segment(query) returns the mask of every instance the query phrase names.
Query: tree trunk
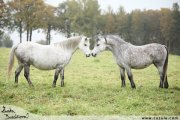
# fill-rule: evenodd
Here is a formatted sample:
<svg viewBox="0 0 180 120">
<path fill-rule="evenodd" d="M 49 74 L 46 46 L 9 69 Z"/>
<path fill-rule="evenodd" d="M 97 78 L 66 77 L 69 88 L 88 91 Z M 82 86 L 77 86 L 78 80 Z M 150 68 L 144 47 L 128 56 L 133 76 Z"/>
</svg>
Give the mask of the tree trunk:
<svg viewBox="0 0 180 120">
<path fill-rule="evenodd" d="M 50 32 L 51 32 L 51 28 L 50 28 L 49 33 L 49 37 L 48 41 L 49 39 L 49 45 L 51 41 L 51 39 L 50 41 L 51 37 Z"/>
<path fill-rule="evenodd" d="M 32 26 L 30 29 L 30 34 L 28 35 L 30 35 L 29 39 L 31 42 L 32 38 Z"/>
<path fill-rule="evenodd" d="M 46 41 L 47 46 L 49 43 L 49 34 L 47 29 Z"/>
<path fill-rule="evenodd" d="M 20 37 L 20 43 L 22 43 L 22 21 L 20 21 L 19 31 L 20 35 L 19 33 Z"/>
<path fill-rule="evenodd" d="M 27 41 L 29 41 L 29 29 L 27 27 Z"/>
<path fill-rule="evenodd" d="M 67 19 L 66 21 L 65 19 L 65 24 L 67 37 L 68 38 L 72 37 L 71 36 L 71 33 L 70 26 L 71 28 L 70 24 L 71 24 L 69 19 Z"/>
<path fill-rule="evenodd" d="M 48 25 L 47 33 L 46 40 L 46 44 L 50 45 L 48 44 L 50 44 L 51 34 L 50 36 L 51 29 L 51 25 Z"/>
<path fill-rule="evenodd" d="M 29 31 L 27 28 L 27 40 L 28 42 Z"/>
<path fill-rule="evenodd" d="M 29 23 L 27 23 L 27 29 L 26 27 L 27 31 L 27 41 L 29 41 L 29 34 L 30 30 L 29 32 L 30 27 L 29 29 Z"/>
<path fill-rule="evenodd" d="M 47 46 L 49 42 L 48 43 L 49 38 L 49 34 L 47 29 L 46 41 Z"/>
</svg>

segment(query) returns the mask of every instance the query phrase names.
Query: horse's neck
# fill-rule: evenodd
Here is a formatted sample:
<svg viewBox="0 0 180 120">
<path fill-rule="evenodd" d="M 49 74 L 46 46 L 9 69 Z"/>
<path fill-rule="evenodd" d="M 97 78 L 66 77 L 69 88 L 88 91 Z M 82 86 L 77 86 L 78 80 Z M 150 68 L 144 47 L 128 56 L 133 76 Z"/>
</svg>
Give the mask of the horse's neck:
<svg viewBox="0 0 180 120">
<path fill-rule="evenodd" d="M 109 50 L 113 52 L 114 50 L 118 48 L 119 49 L 121 49 L 122 46 L 130 44 L 122 40 L 111 38 L 110 37 L 107 41 L 107 50 Z"/>
<path fill-rule="evenodd" d="M 106 50 L 107 50 L 111 51 L 116 59 L 117 61 L 119 58 L 122 59 L 122 55 L 125 50 L 129 48 L 130 45 L 131 47 L 131 44 L 122 40 L 113 39 L 109 39 L 111 40 L 107 41 L 107 46 Z"/>
</svg>

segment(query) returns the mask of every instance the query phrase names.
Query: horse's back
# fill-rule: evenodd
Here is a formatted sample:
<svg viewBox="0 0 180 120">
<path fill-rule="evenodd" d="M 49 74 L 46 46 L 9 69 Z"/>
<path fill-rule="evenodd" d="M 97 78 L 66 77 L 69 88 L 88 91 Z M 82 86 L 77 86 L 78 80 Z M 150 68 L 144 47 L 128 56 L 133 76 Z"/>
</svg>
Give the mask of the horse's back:
<svg viewBox="0 0 180 120">
<path fill-rule="evenodd" d="M 157 43 L 153 43 L 149 44 L 140 46 L 137 46 L 131 45 L 128 49 L 125 55 L 124 54 L 127 64 L 133 68 L 137 69 L 141 69 L 147 67 L 153 63 L 159 62 L 157 63 L 163 64 L 165 60 L 167 53 L 165 46 Z"/>
<path fill-rule="evenodd" d="M 48 45 L 41 45 L 37 43 L 29 42 L 25 42 L 18 44 L 18 45 L 15 51 L 16 56 L 18 57 L 23 56 L 21 57 L 27 56 L 31 56 L 35 51 L 37 53 L 41 51 L 42 50 L 44 50 L 48 48 Z"/>
<path fill-rule="evenodd" d="M 20 43 L 17 48 L 15 52 L 16 55 L 18 59 L 21 63 L 27 63 L 32 65 L 36 67 L 37 68 L 47 70 L 51 69 L 55 69 L 58 63 L 59 64 L 63 64 L 64 61 L 63 56 L 63 52 L 56 48 L 50 45 L 41 45 L 36 43 L 28 42 L 23 42 L 25 43 Z"/>
<path fill-rule="evenodd" d="M 39 48 L 46 48 L 50 46 L 51 45 L 42 45 L 37 43 L 31 42 L 23 42 L 19 44 L 18 43 L 18 48 L 23 49 L 25 49 L 30 48 L 30 49 L 34 47 Z"/>
</svg>

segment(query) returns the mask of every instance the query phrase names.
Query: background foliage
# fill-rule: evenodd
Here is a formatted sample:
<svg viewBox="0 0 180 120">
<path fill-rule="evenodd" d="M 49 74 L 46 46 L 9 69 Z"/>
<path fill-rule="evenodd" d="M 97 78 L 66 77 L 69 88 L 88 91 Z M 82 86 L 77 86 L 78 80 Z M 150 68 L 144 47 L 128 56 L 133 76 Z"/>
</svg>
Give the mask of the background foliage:
<svg viewBox="0 0 180 120">
<path fill-rule="evenodd" d="M 31 37 L 33 33 L 33 30 L 39 29 L 43 29 L 47 34 L 46 41 L 47 44 L 50 44 L 51 36 L 51 31 L 54 30 L 60 31 L 66 33 L 67 37 L 71 37 L 71 33 L 77 33 L 86 35 L 90 37 L 94 37 L 97 33 L 110 34 L 118 34 L 122 36 L 125 40 L 137 45 L 140 45 L 155 42 L 167 45 L 171 53 L 180 54 L 180 49 L 178 49 L 180 45 L 180 11 L 178 3 L 174 3 L 171 9 L 167 8 L 162 8 L 159 10 L 143 10 L 136 9 L 127 14 L 123 6 L 119 6 L 119 10 L 117 12 L 113 12 L 112 8 L 109 6 L 107 11 L 102 11 L 99 4 L 97 0 L 67 0 L 59 4 L 58 7 L 51 6 L 47 4 L 42 0 L 34 0 L 36 1 L 28 0 L 15 0 L 5 3 L 1 0 L 0 3 L 0 35 L 2 35 L 4 30 L 6 29 L 19 31 L 20 39 L 20 43 L 22 40 L 22 33 L 25 32 L 27 33 L 27 41 L 31 41 Z"/>
</svg>

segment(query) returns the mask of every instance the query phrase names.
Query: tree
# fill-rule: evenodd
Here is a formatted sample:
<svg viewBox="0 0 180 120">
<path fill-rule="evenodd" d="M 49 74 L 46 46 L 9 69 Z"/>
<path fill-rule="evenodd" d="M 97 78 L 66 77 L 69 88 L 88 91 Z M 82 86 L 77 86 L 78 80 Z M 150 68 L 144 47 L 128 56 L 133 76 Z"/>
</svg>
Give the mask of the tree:
<svg viewBox="0 0 180 120">
<path fill-rule="evenodd" d="M 141 29 L 143 34 L 145 34 L 142 37 L 144 42 L 142 43 L 145 44 L 155 42 L 161 42 L 160 39 L 161 41 L 160 35 L 161 37 L 160 24 L 160 16 L 159 11 L 153 10 L 144 10 L 142 13 L 142 28 L 144 29 Z"/>
<path fill-rule="evenodd" d="M 76 20 L 81 13 L 81 10 L 77 1 L 74 0 L 70 1 L 68 1 L 68 0 L 60 4 L 59 5 L 57 8 L 56 13 L 57 11 L 57 19 L 59 22 L 58 21 L 57 26 L 58 28 L 56 29 L 61 30 L 59 31 L 66 33 L 64 32 L 68 33 L 67 36 L 68 38 L 70 35 L 70 29 L 71 27 L 73 32 L 77 32 L 77 30 L 79 34 L 79 30 L 76 26 Z M 74 29 L 75 28 L 77 29 Z"/>
<path fill-rule="evenodd" d="M 105 15 L 106 24 L 105 27 L 105 32 L 106 34 L 113 33 L 114 33 L 116 28 L 116 23 L 115 25 L 116 21 L 115 18 L 116 20 L 115 16 L 116 17 L 114 13 L 113 14 L 113 10 L 112 9 L 109 5 L 107 13 Z"/>
<path fill-rule="evenodd" d="M 67 1 L 62 2 L 61 5 L 60 3 L 56 9 L 57 16 L 56 17 L 55 21 L 56 27 L 54 28 L 62 32 L 65 32 L 65 25 L 64 25 L 66 18 L 66 13 L 68 8 Z"/>
<path fill-rule="evenodd" d="M 66 19 L 65 22 L 65 27 L 67 39 L 68 38 L 72 37 L 71 36 L 71 23 L 69 19 Z"/>
<path fill-rule="evenodd" d="M 162 8 L 160 12 L 161 13 L 160 22 L 160 26 L 161 32 L 163 36 L 165 43 L 166 47 L 167 45 L 169 50 L 170 50 L 171 42 L 172 42 L 171 39 L 173 37 L 173 33 L 172 28 L 173 30 L 173 24 L 174 22 L 172 18 L 172 14 L 171 10 L 166 8 Z"/>
<path fill-rule="evenodd" d="M 4 1 L 1 0 L 0 3 L 0 28 L 3 28 L 4 26 L 4 22 L 5 22 L 4 18 L 5 14 L 4 16 L 5 6 Z M 1 37 L 3 33 L 2 29 L 0 29 L 0 37 Z"/>
<path fill-rule="evenodd" d="M 120 6 L 118 11 L 116 15 L 116 27 L 117 25 L 116 29 L 117 33 L 127 41 L 131 41 L 131 33 L 130 33 L 132 21 L 132 16 L 131 14 L 127 14 L 123 6 Z"/>
<path fill-rule="evenodd" d="M 3 39 L 3 35 L 0 35 L 0 47 L 4 46 L 3 45 L 3 42 L 2 37 Z"/>
<path fill-rule="evenodd" d="M 20 38 L 20 44 L 22 41 L 23 25 L 24 25 L 24 15 L 23 11 L 24 7 L 24 3 L 23 5 L 21 0 L 14 0 L 16 1 L 12 1 L 8 2 L 8 4 L 10 8 L 11 14 L 11 18 L 13 23 L 13 27 L 14 29 L 18 29 L 19 34 Z"/>
<path fill-rule="evenodd" d="M 8 48 L 12 47 L 13 43 L 13 42 L 10 37 L 9 35 L 5 34 L 3 36 L 3 45 Z"/>
<path fill-rule="evenodd" d="M 35 29 L 39 28 L 42 24 L 42 12 L 44 11 L 45 5 L 43 1 L 41 0 L 13 0 L 8 3 L 9 7 L 10 5 L 12 17 L 15 28 L 17 28 L 20 34 L 20 42 L 22 42 L 22 33 L 25 29 L 27 33 L 27 41 L 31 41 L 32 35 L 32 31 Z"/>
<path fill-rule="evenodd" d="M 173 27 L 173 33 L 172 42 L 173 40 L 172 45 L 172 50 L 175 54 L 176 53 L 180 54 L 179 45 L 180 47 L 180 8 L 178 4 L 179 3 L 174 3 L 173 5 L 172 16 L 173 22 L 174 20 Z"/>
<path fill-rule="evenodd" d="M 131 35 L 133 36 L 130 36 L 134 39 L 131 40 L 132 42 L 140 45 L 141 44 L 143 44 L 143 40 L 142 42 L 144 36 L 143 31 L 143 23 L 142 25 L 143 21 L 142 22 L 143 18 L 142 20 L 143 17 L 142 12 L 140 10 L 136 9 L 137 10 L 133 10 L 132 13 L 132 22 L 131 20 L 132 24 L 131 29 Z"/>
<path fill-rule="evenodd" d="M 76 33 L 83 34 L 89 36 L 93 36 L 99 28 L 98 27 L 98 23 L 99 25 L 98 19 L 100 15 L 99 5 L 97 0 L 72 0 L 70 1 L 68 0 L 60 4 L 59 5 L 57 9 L 57 13 L 59 21 L 61 21 L 61 23 L 59 25 L 61 31 L 65 32 L 67 25 L 66 27 L 67 20 L 70 24 L 69 28 L 70 26 L 71 31 Z"/>
<path fill-rule="evenodd" d="M 100 9 L 99 9 L 100 7 L 97 0 L 85 0 L 87 1 L 83 1 L 80 3 L 82 8 L 83 8 L 83 19 L 82 17 L 84 24 L 84 26 L 82 26 L 82 30 L 80 31 L 84 31 L 85 35 L 93 37 L 97 32 L 99 28 L 98 29 L 99 23 L 98 18 L 100 15 Z M 78 25 L 81 26 L 81 24 Z"/>
<path fill-rule="evenodd" d="M 38 15 L 43 17 L 40 18 L 41 24 L 39 24 L 39 28 L 41 28 L 45 29 L 46 33 L 46 44 L 50 44 L 51 38 L 51 30 L 55 28 L 56 24 L 55 26 L 55 15 L 54 17 L 55 8 L 54 7 L 49 5 L 45 5 L 45 7 L 42 12 L 42 15 Z"/>
<path fill-rule="evenodd" d="M 3 0 L 0 0 L 0 37 L 2 37 L 4 33 L 4 29 L 10 27 L 11 24 L 9 23 L 11 22 L 10 19 L 10 12 L 8 7 L 4 2 Z"/>
<path fill-rule="evenodd" d="M 28 0 L 24 0 L 25 2 L 25 7 L 24 11 L 25 15 L 24 14 L 25 18 L 25 20 L 24 18 L 26 24 L 25 28 L 27 32 L 27 41 L 31 41 L 32 35 L 32 31 L 41 27 L 39 26 L 42 26 L 43 22 L 43 15 L 44 15 L 43 13 L 45 8 L 46 8 L 45 4 L 43 0 L 34 0 L 36 1 Z"/>
</svg>

